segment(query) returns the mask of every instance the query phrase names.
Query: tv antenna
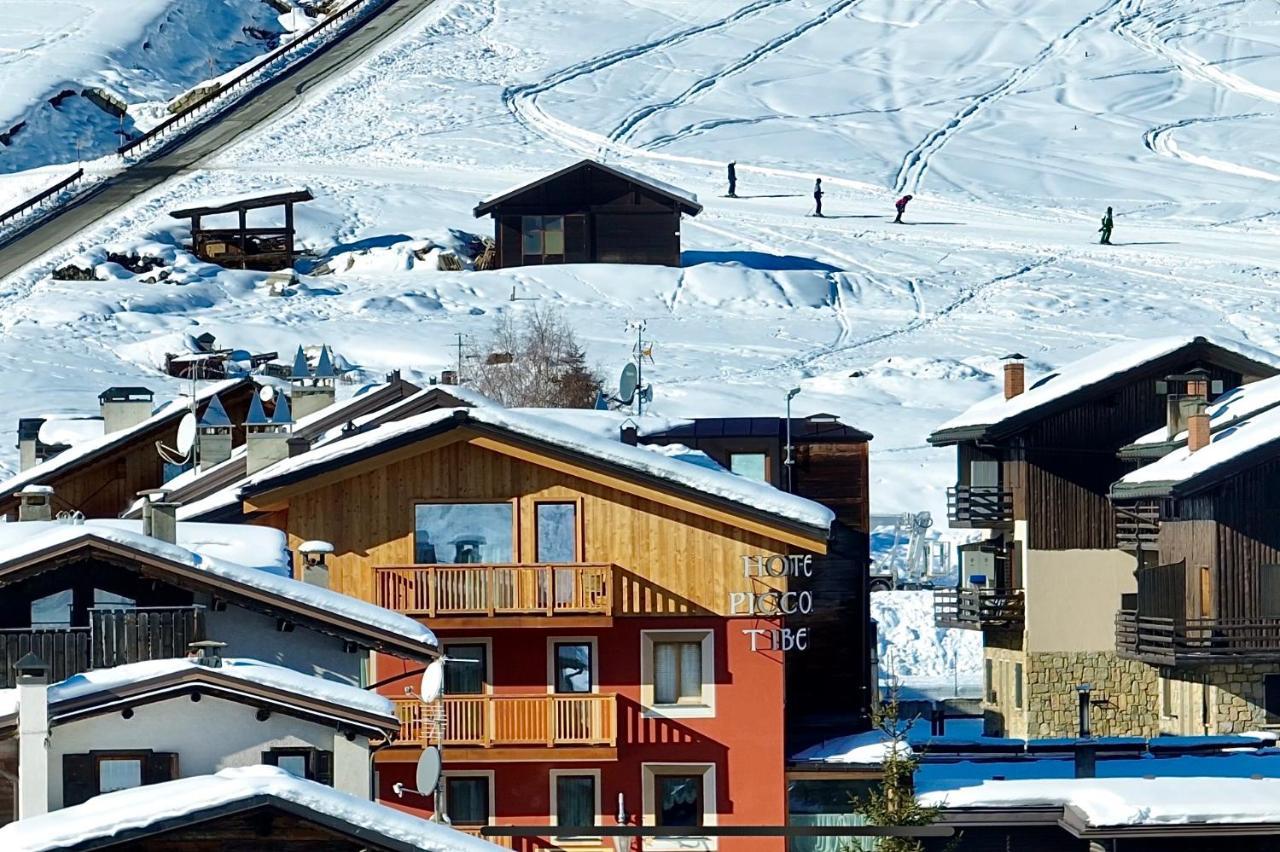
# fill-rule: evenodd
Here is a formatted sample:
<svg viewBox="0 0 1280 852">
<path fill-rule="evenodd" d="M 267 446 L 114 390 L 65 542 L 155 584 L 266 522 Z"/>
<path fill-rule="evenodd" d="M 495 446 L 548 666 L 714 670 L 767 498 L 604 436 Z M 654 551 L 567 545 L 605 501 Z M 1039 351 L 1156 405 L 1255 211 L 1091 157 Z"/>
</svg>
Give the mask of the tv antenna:
<svg viewBox="0 0 1280 852">
<path fill-rule="evenodd" d="M 193 460 L 196 447 L 198 421 L 197 416 L 197 397 L 196 384 L 204 362 L 196 360 L 189 369 L 190 385 L 188 411 L 179 423 L 176 439 L 176 447 L 170 448 L 158 439 L 155 443 L 158 455 L 167 463 L 182 466 Z"/>
<path fill-rule="evenodd" d="M 651 341 L 645 341 L 644 334 L 646 323 L 645 319 L 628 323 L 627 329 L 636 331 L 636 342 L 633 347 L 633 360 L 625 364 L 620 376 L 618 395 L 611 400 L 621 406 L 636 405 L 636 416 L 642 416 L 645 402 L 651 403 L 653 396 L 652 386 L 643 382 L 643 365 L 646 359 L 653 364 L 653 345 Z"/>
</svg>

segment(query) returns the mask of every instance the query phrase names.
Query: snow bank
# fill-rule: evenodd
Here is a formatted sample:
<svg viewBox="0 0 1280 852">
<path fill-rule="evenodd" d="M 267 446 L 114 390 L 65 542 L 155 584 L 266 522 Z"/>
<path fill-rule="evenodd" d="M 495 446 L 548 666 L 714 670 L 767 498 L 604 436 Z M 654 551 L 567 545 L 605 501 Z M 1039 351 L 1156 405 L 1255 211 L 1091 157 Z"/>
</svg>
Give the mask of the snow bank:
<svg viewBox="0 0 1280 852">
<path fill-rule="evenodd" d="M 500 847 L 438 823 L 429 822 L 385 806 L 338 791 L 328 786 L 296 777 L 275 767 L 260 766 L 222 770 L 216 774 L 177 780 L 98 796 L 83 804 L 8 824 L 0 829 L 0 847 L 9 852 L 50 852 L 137 830 L 257 796 L 272 796 L 350 825 L 353 830 L 365 830 L 427 852 L 483 852 Z"/>
<path fill-rule="evenodd" d="M 895 676 L 909 686 L 912 680 L 958 680 L 962 685 L 980 681 L 983 660 L 982 635 L 979 631 L 935 627 L 934 622 L 932 590 L 873 592 L 871 596 L 871 617 L 878 623 L 879 657 L 882 679 L 889 683 Z"/>
</svg>

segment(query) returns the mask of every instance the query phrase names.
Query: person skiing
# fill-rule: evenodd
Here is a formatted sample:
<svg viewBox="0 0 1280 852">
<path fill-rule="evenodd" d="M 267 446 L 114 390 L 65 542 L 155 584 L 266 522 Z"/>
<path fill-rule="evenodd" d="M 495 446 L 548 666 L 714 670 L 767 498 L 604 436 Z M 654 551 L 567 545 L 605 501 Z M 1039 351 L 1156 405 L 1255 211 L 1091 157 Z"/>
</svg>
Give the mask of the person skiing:
<svg viewBox="0 0 1280 852">
<path fill-rule="evenodd" d="M 902 218 L 909 202 L 913 199 L 913 195 L 907 194 L 898 199 L 895 203 L 896 213 L 896 217 L 893 221 L 896 223 L 902 223 Z"/>
<path fill-rule="evenodd" d="M 1111 237 L 1114 225 L 1112 207 L 1108 206 L 1105 214 L 1101 221 L 1101 227 L 1098 229 L 1102 236 L 1099 244 L 1106 245 L 1112 245 L 1111 241 Z"/>
<path fill-rule="evenodd" d="M 821 178 L 816 178 L 813 194 L 815 202 L 815 216 L 819 217 L 823 217 L 822 206 L 822 199 L 824 195 L 822 188 L 822 182 Z"/>
<path fill-rule="evenodd" d="M 736 172 L 736 161 L 732 161 L 728 163 L 727 169 L 728 189 L 727 197 L 732 198 L 736 198 L 736 185 L 737 181 Z"/>
</svg>

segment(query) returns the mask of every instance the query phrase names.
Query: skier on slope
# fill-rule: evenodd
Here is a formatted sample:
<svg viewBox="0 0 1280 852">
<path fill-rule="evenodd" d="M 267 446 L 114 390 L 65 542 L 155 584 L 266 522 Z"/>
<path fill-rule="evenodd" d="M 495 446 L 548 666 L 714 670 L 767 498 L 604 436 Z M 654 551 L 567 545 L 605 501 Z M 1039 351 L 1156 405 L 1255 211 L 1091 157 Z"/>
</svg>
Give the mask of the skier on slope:
<svg viewBox="0 0 1280 852">
<path fill-rule="evenodd" d="M 913 195 L 907 194 L 898 199 L 895 203 L 896 213 L 896 218 L 894 219 L 894 223 L 902 223 L 902 218 L 909 202 L 913 199 Z"/>
<path fill-rule="evenodd" d="M 822 206 L 822 199 L 824 195 L 822 188 L 822 182 L 821 178 L 816 178 L 813 194 L 815 202 L 815 216 L 819 217 L 823 217 Z"/>
<path fill-rule="evenodd" d="M 1101 221 L 1101 227 L 1098 229 L 1102 236 L 1099 244 L 1106 245 L 1111 245 L 1111 237 L 1114 225 L 1112 207 L 1108 206 L 1105 214 Z"/>
<path fill-rule="evenodd" d="M 737 181 L 736 172 L 736 161 L 732 161 L 728 163 L 727 169 L 728 189 L 727 197 L 732 198 L 736 198 L 736 185 Z"/>
</svg>

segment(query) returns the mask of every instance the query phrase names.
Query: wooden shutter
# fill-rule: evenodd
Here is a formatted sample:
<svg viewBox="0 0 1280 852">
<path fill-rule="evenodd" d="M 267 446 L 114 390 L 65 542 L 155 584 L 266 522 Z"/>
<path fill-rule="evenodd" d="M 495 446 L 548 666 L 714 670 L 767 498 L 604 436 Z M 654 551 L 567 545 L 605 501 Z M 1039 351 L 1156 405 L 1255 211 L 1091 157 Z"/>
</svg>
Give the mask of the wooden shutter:
<svg viewBox="0 0 1280 852">
<path fill-rule="evenodd" d="M 143 785 L 147 785 L 174 780 L 178 778 L 178 753 L 154 752 L 146 753 L 143 764 L 142 781 Z"/>
<path fill-rule="evenodd" d="M 68 807 L 81 804 L 98 794 L 98 782 L 96 770 L 96 762 L 91 754 L 67 754 L 63 756 L 63 806 Z"/>
<path fill-rule="evenodd" d="M 313 778 L 316 782 L 330 786 L 334 784 L 333 773 L 333 752 L 322 750 L 314 750 L 312 754 Z"/>
</svg>

